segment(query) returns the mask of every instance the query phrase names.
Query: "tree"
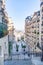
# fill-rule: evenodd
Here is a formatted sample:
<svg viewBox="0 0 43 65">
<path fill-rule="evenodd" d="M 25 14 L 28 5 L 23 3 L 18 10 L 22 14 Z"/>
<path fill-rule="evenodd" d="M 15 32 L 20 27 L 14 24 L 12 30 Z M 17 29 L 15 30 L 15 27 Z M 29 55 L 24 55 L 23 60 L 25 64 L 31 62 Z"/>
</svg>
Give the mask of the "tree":
<svg viewBox="0 0 43 65">
<path fill-rule="evenodd" d="M 9 43 L 9 56 L 11 53 L 12 47 L 12 43 L 10 41 Z"/>
<path fill-rule="evenodd" d="M 0 23 L 0 38 L 1 38 L 8 34 L 7 25 L 6 25 L 2 23 Z"/>
</svg>

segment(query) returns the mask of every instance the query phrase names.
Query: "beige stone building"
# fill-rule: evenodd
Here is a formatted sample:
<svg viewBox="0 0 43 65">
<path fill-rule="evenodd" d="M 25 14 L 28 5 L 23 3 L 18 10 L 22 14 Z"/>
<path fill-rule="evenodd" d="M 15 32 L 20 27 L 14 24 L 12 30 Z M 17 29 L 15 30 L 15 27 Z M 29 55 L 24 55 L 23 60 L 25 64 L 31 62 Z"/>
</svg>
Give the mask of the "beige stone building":
<svg viewBox="0 0 43 65">
<path fill-rule="evenodd" d="M 34 16 L 28 16 L 25 20 L 25 39 L 26 41 L 29 45 L 32 50 L 32 51 L 38 47 L 40 50 L 41 48 L 43 52 L 43 0 L 40 0 L 40 11 L 35 12 L 33 15 Z M 37 49 L 37 51 L 38 51 L 38 50 Z"/>
<path fill-rule="evenodd" d="M 34 13 L 32 17 L 30 16 L 28 16 L 25 20 L 25 38 L 26 42 L 30 47 L 32 52 L 35 48 L 36 50 L 37 45 L 39 49 L 41 47 L 40 40 L 40 11 L 38 11 Z"/>
<path fill-rule="evenodd" d="M 6 11 L 5 10 L 5 0 L 0 0 L 0 54 L 1 52 L 0 56 L 0 60 L 2 56 L 3 60 L 6 55 L 7 59 L 9 54 L 8 52 L 8 30 L 7 32 L 8 26 L 7 27 L 8 21 L 8 15 Z M 5 47 L 6 45 L 7 47 Z"/>
</svg>

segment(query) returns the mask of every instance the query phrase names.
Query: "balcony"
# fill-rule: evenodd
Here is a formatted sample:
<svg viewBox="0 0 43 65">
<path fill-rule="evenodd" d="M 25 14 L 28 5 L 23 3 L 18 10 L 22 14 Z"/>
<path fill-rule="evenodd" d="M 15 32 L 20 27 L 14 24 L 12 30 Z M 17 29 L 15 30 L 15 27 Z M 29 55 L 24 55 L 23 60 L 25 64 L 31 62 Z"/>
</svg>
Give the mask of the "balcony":
<svg viewBox="0 0 43 65">
<path fill-rule="evenodd" d="M 0 38 L 1 38 L 8 34 L 7 27 L 8 26 L 2 23 L 0 23 Z"/>
</svg>

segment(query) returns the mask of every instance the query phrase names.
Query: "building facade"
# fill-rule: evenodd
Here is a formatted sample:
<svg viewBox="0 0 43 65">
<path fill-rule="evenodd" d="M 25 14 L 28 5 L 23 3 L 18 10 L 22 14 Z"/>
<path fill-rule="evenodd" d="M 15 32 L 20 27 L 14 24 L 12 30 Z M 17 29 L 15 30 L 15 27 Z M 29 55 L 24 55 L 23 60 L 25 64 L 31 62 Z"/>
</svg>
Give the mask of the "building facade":
<svg viewBox="0 0 43 65">
<path fill-rule="evenodd" d="M 34 16 L 28 16 L 25 20 L 25 39 L 28 44 L 29 44 L 32 49 L 32 50 L 36 49 L 37 46 L 41 49 L 43 50 L 43 0 L 40 0 L 40 11 L 35 12 L 33 15 Z"/>
<path fill-rule="evenodd" d="M 34 13 L 32 17 L 30 16 L 28 16 L 25 20 L 25 40 L 27 44 L 28 44 L 31 49 L 31 51 L 35 50 L 38 46 L 39 49 L 41 49 L 41 45 L 40 40 L 41 39 L 40 36 L 41 35 L 40 30 L 40 11 L 38 11 Z M 41 25 L 41 27 L 42 27 L 42 26 Z"/>
<path fill-rule="evenodd" d="M 42 56 L 41 60 L 43 61 L 43 0 L 39 0 L 41 1 L 40 6 L 40 40 L 42 51 Z"/>
<path fill-rule="evenodd" d="M 43 46 L 43 0 L 41 0 L 40 7 L 40 41 L 42 48 Z"/>
<path fill-rule="evenodd" d="M 2 49 L 3 47 L 3 52 L 5 52 L 1 54 L 5 54 L 2 56 L 8 56 L 9 55 L 8 50 L 8 30 L 7 32 L 8 26 L 8 15 L 6 11 L 5 10 L 5 0 L 0 0 L 0 43 L 3 45 L 0 45 Z M 6 44 L 7 48 L 5 48 L 5 46 Z M 2 36 L 2 37 L 1 38 L 1 36 Z"/>
</svg>

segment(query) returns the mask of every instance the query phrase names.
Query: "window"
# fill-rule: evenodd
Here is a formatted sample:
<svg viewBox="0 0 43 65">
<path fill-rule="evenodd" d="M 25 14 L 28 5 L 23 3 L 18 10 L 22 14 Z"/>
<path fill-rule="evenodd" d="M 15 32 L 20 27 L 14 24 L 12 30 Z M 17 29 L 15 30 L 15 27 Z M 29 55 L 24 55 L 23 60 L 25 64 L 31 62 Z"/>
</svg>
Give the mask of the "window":
<svg viewBox="0 0 43 65">
<path fill-rule="evenodd" d="M 0 1 L 2 4 L 3 2 L 0 0 Z"/>
<path fill-rule="evenodd" d="M 4 19 L 2 16 L 2 21 L 3 23 Z"/>
<path fill-rule="evenodd" d="M 36 30 L 34 30 L 35 35 L 36 34 Z"/>
<path fill-rule="evenodd" d="M 43 25 L 43 20 L 42 23 Z"/>
<path fill-rule="evenodd" d="M 43 20 L 43 15 L 42 18 Z"/>
<path fill-rule="evenodd" d="M 42 22 L 42 27 L 43 25 L 43 20 Z"/>
<path fill-rule="evenodd" d="M 43 22 L 42 25 L 43 27 Z"/>
<path fill-rule="evenodd" d="M 37 38 L 38 40 L 40 39 L 38 38 Z"/>
<path fill-rule="evenodd" d="M 40 20 L 37 20 L 38 23 Z"/>
<path fill-rule="evenodd" d="M 43 41 L 43 38 L 40 39 Z"/>
<path fill-rule="evenodd" d="M 36 33 L 39 34 L 39 32 Z"/>
<path fill-rule="evenodd" d="M 36 43 L 37 42 L 34 42 L 34 46 Z"/>
<path fill-rule="evenodd" d="M 38 27 L 39 29 L 39 24 Z"/>
<path fill-rule="evenodd" d="M 43 33 L 43 31 L 40 32 Z"/>
<path fill-rule="evenodd" d="M 31 27 L 34 28 L 34 26 Z"/>
<path fill-rule="evenodd" d="M 39 47 L 39 41 L 37 44 L 37 47 Z"/>
<path fill-rule="evenodd" d="M 41 2 L 40 6 L 42 6 L 43 4 L 43 2 Z"/>
<path fill-rule="evenodd" d="M 37 15 L 40 16 L 40 11 L 39 12 L 38 10 Z"/>
<path fill-rule="evenodd" d="M 43 9 L 42 7 L 42 11 L 43 13 Z"/>
</svg>

